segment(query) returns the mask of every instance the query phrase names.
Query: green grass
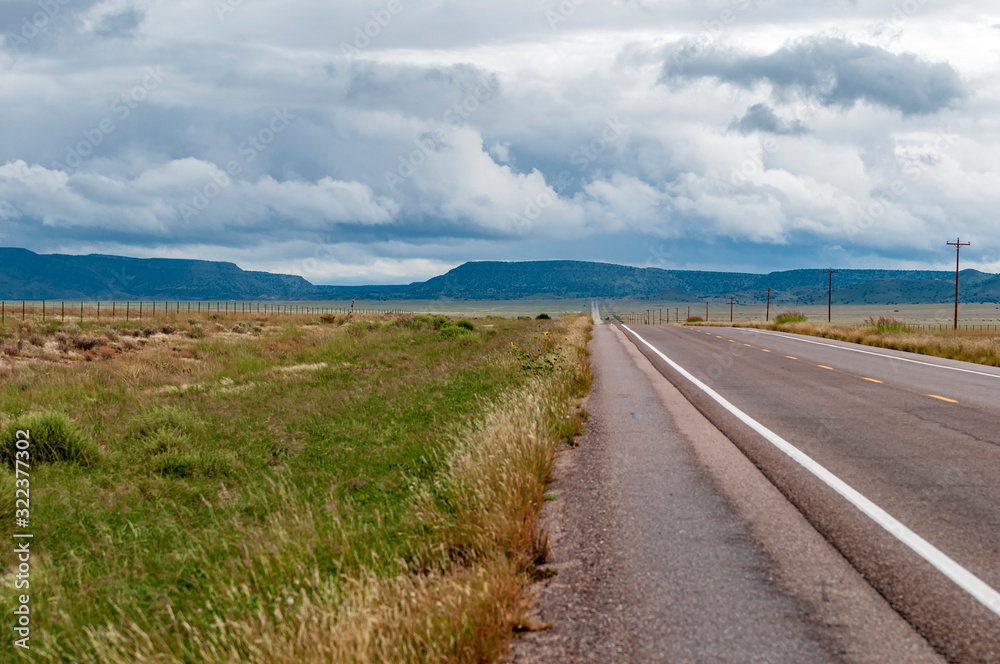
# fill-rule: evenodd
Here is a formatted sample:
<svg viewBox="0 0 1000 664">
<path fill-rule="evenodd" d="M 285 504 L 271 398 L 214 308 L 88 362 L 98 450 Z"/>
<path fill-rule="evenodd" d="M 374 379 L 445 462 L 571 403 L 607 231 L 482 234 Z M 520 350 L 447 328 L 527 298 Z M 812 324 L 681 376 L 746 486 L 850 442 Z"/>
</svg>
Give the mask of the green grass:
<svg viewBox="0 0 1000 664">
<path fill-rule="evenodd" d="M 781 313 L 777 315 L 774 321 L 774 325 L 780 325 L 790 323 L 806 322 L 808 319 L 806 315 L 800 311 L 790 311 Z"/>
<path fill-rule="evenodd" d="M 519 321 L 497 318 L 482 322 L 415 316 L 393 320 L 317 321 L 311 325 L 273 325 L 255 334 L 218 334 L 214 325 L 190 324 L 167 340 L 102 360 L 72 364 L 20 362 L 0 384 L 0 418 L 6 418 L 0 451 L 7 456 L 15 429 L 31 427 L 35 448 L 31 479 L 35 557 L 31 588 L 41 607 L 32 617 L 36 661 L 108 661 L 105 633 L 112 625 L 135 624 L 120 640 L 127 645 L 146 633 L 156 652 L 171 653 L 174 661 L 196 661 L 186 631 L 215 634 L 220 614 L 231 621 L 270 612 L 286 601 L 369 577 L 386 578 L 443 562 L 454 554 L 449 538 L 416 516 L 426 494 L 446 496 L 438 484 L 456 444 L 455 432 L 541 373 L 567 372 L 562 352 L 543 332 L 564 337 L 569 321 Z M 7 474 L 0 473 L 0 518 L 6 513 Z M 8 610 L 15 594 L 5 587 L 0 609 Z M 581 395 L 588 387 L 580 382 L 573 391 Z"/>
</svg>

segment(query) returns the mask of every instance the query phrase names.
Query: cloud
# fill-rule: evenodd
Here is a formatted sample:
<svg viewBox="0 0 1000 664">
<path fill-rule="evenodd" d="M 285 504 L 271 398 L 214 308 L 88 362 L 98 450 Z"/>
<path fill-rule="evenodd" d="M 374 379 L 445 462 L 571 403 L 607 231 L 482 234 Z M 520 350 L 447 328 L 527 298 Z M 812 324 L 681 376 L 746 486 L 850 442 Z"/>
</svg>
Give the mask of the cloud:
<svg viewBox="0 0 1000 664">
<path fill-rule="evenodd" d="M 215 165 L 193 159 L 180 159 L 151 168 L 133 177 L 112 177 L 90 173 L 70 174 L 17 160 L 0 166 L 0 218 L 29 236 L 48 232 L 90 240 L 108 236 L 165 243 L 227 242 L 235 246 L 258 242 L 280 228 L 282 238 L 309 237 L 351 226 L 392 224 L 398 209 L 391 200 L 374 196 L 367 185 L 324 178 L 314 182 L 278 181 L 267 175 L 253 181 L 235 179 Z"/>
<path fill-rule="evenodd" d="M 761 82 L 769 82 L 778 97 L 786 97 L 794 91 L 816 98 L 824 105 L 850 108 L 861 100 L 899 110 L 905 115 L 930 114 L 951 106 L 966 97 L 967 92 L 958 74 L 948 63 L 930 63 L 910 53 L 896 54 L 875 46 L 852 42 L 844 38 L 812 37 L 788 45 L 768 55 L 751 55 L 735 48 L 713 47 L 702 49 L 689 43 L 678 43 L 668 47 L 660 78 L 661 83 L 672 84 L 707 77 L 749 88 Z"/>
<path fill-rule="evenodd" d="M 808 131 L 804 124 L 798 119 L 790 122 L 783 120 L 777 116 L 773 108 L 763 103 L 758 103 L 749 107 L 743 117 L 733 121 L 730 125 L 730 129 L 747 135 L 757 131 L 780 135 L 800 135 Z"/>
</svg>

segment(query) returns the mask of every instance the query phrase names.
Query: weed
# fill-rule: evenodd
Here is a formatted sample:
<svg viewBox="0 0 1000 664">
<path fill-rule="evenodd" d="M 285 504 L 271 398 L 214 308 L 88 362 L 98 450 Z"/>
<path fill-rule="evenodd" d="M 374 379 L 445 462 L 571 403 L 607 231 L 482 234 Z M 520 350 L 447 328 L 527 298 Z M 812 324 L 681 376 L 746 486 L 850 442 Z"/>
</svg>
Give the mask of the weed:
<svg viewBox="0 0 1000 664">
<path fill-rule="evenodd" d="M 18 449 L 17 440 L 23 440 L 24 435 L 18 436 L 18 432 L 27 432 L 30 441 L 29 450 L 32 463 L 47 463 L 65 461 L 86 466 L 96 463 L 99 458 L 99 453 L 93 443 L 68 416 L 61 412 L 45 411 L 20 417 L 7 424 L 0 435 L 0 458 L 13 468 Z"/>
<path fill-rule="evenodd" d="M 551 316 L 549 314 L 545 313 L 540 313 L 535 317 L 537 321 L 538 320 L 551 320 Z"/>
<path fill-rule="evenodd" d="M 467 319 L 462 319 L 458 320 L 455 324 L 458 328 L 463 328 L 469 331 L 475 331 L 475 326 L 473 322 Z"/>
<path fill-rule="evenodd" d="M 878 316 L 880 317 L 869 316 L 865 321 L 865 325 L 869 326 L 874 328 L 876 332 L 881 334 L 887 332 L 902 333 L 909 333 L 910 329 L 903 323 L 892 317 Z"/>
</svg>

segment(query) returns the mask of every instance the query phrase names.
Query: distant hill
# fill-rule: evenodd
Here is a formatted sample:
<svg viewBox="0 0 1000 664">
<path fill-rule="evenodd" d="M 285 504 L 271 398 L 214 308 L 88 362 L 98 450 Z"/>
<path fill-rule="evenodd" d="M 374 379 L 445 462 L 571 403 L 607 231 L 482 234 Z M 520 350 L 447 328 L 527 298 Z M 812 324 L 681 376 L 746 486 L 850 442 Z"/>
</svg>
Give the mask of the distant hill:
<svg viewBox="0 0 1000 664">
<path fill-rule="evenodd" d="M 456 299 L 504 300 L 530 297 L 573 298 L 599 297 L 620 299 L 698 301 L 735 297 L 742 303 L 762 302 L 767 288 L 775 289 L 783 305 L 826 303 L 828 278 L 821 270 L 793 270 L 767 274 L 674 270 L 577 261 L 469 262 L 431 280 L 404 285 L 340 286 L 315 285 L 300 277 L 243 270 L 233 263 L 174 259 L 145 259 L 100 255 L 41 255 L 24 249 L 0 248 L 0 298 L 8 300 L 150 299 L 167 300 L 421 300 Z M 954 272 L 901 270 L 841 270 L 834 278 L 834 303 L 848 304 L 946 303 L 954 298 Z M 962 300 L 968 302 L 995 302 L 1000 300 L 1000 276 L 967 269 L 962 274 Z"/>
</svg>

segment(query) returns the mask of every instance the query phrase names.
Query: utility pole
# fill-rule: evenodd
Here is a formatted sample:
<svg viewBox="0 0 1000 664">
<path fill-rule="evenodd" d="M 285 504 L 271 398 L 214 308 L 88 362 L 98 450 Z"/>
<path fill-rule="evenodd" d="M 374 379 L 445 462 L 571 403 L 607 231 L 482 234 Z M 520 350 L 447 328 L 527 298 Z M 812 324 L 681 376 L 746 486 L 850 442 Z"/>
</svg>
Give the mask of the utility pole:
<svg viewBox="0 0 1000 664">
<path fill-rule="evenodd" d="M 828 322 L 832 322 L 832 278 L 833 274 L 839 273 L 839 270 L 835 270 L 831 269 L 822 271 L 829 275 L 828 300 Z"/>
<path fill-rule="evenodd" d="M 679 324 L 679 307 L 675 307 L 675 322 Z"/>
<path fill-rule="evenodd" d="M 691 318 L 690 309 L 690 305 L 688 305 L 687 310 L 687 318 L 689 319 Z"/>
<path fill-rule="evenodd" d="M 954 324 L 954 329 L 957 330 L 958 320 L 959 294 L 959 266 L 960 250 L 962 246 L 971 246 L 971 243 L 961 243 L 958 237 L 955 243 L 947 242 L 947 245 L 956 247 L 956 280 Z"/>
<path fill-rule="evenodd" d="M 773 293 L 773 289 L 769 288 L 767 290 L 767 298 L 766 321 L 769 322 L 769 309 L 770 295 L 772 291 Z"/>
<path fill-rule="evenodd" d="M 730 322 L 733 323 L 733 310 L 735 297 L 730 295 L 729 300 L 730 298 L 731 308 L 731 318 Z"/>
</svg>

